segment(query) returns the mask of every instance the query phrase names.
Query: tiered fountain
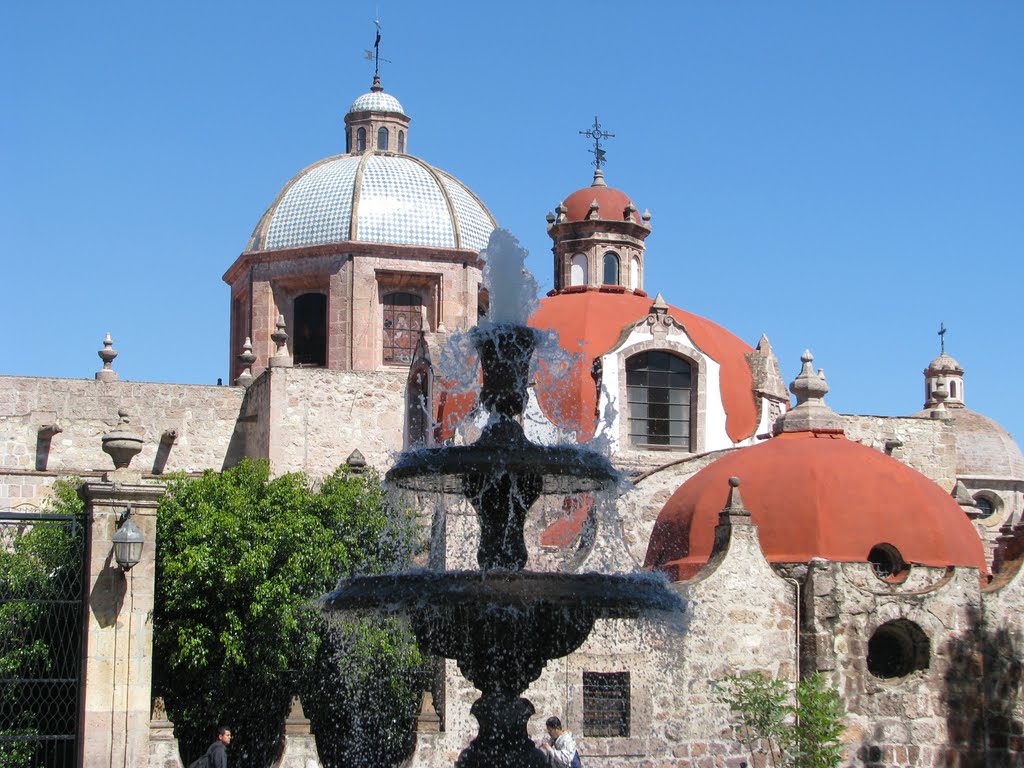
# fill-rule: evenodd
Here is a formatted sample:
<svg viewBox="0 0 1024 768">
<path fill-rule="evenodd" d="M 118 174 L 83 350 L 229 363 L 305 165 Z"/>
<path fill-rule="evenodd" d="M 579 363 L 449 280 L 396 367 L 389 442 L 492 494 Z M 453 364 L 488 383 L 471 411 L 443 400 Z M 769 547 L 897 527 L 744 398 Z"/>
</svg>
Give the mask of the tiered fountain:
<svg viewBox="0 0 1024 768">
<path fill-rule="evenodd" d="M 525 325 L 501 323 L 478 327 L 470 333 L 484 372 L 480 400 L 491 416 L 479 439 L 471 444 L 406 451 L 386 476 L 386 482 L 406 490 L 463 495 L 475 508 L 480 523 L 479 570 L 392 574 L 348 579 L 323 600 L 326 609 L 397 609 L 408 615 L 422 651 L 457 660 L 461 672 L 483 693 L 470 710 L 479 723 L 479 734 L 457 760 L 456 768 L 536 768 L 547 765 L 546 755 L 534 746 L 526 727 L 535 708 L 521 693 L 539 677 L 547 661 L 569 654 L 585 641 L 598 618 L 635 618 L 645 611 L 682 611 L 683 600 L 650 574 L 549 573 L 524 570 L 529 560 L 524 535 L 525 516 L 541 494 L 565 495 L 611 491 L 619 477 L 605 456 L 578 446 L 540 446 L 528 440 L 519 421 L 526 401 L 529 366 L 539 334 Z"/>
</svg>

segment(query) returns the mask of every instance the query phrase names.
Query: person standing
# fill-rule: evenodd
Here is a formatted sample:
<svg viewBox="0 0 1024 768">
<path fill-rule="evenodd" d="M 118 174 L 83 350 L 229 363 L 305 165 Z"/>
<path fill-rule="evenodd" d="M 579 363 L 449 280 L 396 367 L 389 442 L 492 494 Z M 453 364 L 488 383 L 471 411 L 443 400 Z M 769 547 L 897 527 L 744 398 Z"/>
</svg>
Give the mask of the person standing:
<svg viewBox="0 0 1024 768">
<path fill-rule="evenodd" d="M 576 744 L 571 732 L 563 730 L 559 717 L 553 716 L 548 718 L 545 724 L 549 739 L 542 742 L 540 746 L 547 756 L 550 765 L 554 768 L 582 768 Z"/>
</svg>

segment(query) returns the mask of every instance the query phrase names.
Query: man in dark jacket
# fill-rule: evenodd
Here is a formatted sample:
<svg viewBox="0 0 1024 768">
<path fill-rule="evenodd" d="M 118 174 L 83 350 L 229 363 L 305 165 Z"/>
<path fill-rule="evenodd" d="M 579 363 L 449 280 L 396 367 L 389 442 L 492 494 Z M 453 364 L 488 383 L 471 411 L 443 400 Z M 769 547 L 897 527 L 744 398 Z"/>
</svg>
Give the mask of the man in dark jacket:
<svg viewBox="0 0 1024 768">
<path fill-rule="evenodd" d="M 224 726 L 219 726 L 217 740 L 212 743 L 204 756 L 189 766 L 189 768 L 197 767 L 198 768 L 228 768 L 228 763 L 226 749 L 231 742 L 232 734 L 230 729 Z"/>
</svg>

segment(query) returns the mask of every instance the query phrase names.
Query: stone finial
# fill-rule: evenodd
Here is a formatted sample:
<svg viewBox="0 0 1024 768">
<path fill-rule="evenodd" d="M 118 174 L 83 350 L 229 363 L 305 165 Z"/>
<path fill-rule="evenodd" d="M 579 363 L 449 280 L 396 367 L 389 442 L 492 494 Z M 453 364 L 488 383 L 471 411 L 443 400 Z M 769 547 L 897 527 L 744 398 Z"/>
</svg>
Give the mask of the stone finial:
<svg viewBox="0 0 1024 768">
<path fill-rule="evenodd" d="M 740 478 L 733 476 L 728 479 L 730 489 L 729 494 L 725 508 L 722 511 L 722 515 L 726 515 L 730 517 L 750 517 L 750 512 L 744 506 L 740 492 Z"/>
<path fill-rule="evenodd" d="M 567 207 L 561 201 L 555 210 L 557 221 L 560 223 L 566 221 L 567 217 Z"/>
<path fill-rule="evenodd" d="M 669 308 L 663 297 L 663 295 L 659 292 L 651 306 L 648 314 L 663 315 L 667 314 Z"/>
<path fill-rule="evenodd" d="M 599 219 L 599 205 L 596 198 L 591 202 L 586 218 L 588 220 L 594 220 Z"/>
<path fill-rule="evenodd" d="M 645 209 L 641 217 L 644 224 L 649 227 L 652 216 L 649 209 Z"/>
<path fill-rule="evenodd" d="M 286 331 L 286 324 L 283 314 L 279 314 L 276 326 L 276 330 L 271 334 L 271 338 L 274 342 L 276 346 L 276 352 L 268 362 L 268 367 L 287 367 L 291 365 L 291 360 L 288 354 L 287 345 L 288 335 Z"/>
<path fill-rule="evenodd" d="M 243 365 L 243 369 L 239 376 L 235 381 L 235 385 L 247 388 L 251 385 L 253 378 L 251 371 L 251 365 L 257 359 L 252 350 L 252 346 L 250 337 L 246 337 L 243 347 L 243 352 L 239 354 L 238 359 Z"/>
<path fill-rule="evenodd" d="M 822 401 L 824 396 L 829 390 L 822 369 L 815 375 L 812 364 L 814 357 L 810 350 L 806 349 L 801 357 L 802 365 L 801 372 L 791 384 L 789 388 L 796 398 L 798 407 L 810 401 Z"/>
<path fill-rule="evenodd" d="M 556 216 L 554 212 L 549 210 L 545 218 L 547 225 L 548 230 L 555 224 L 556 220 Z"/>
<path fill-rule="evenodd" d="M 607 186 L 606 182 L 604 178 L 603 171 L 599 167 L 595 169 L 593 181 L 591 186 L 598 186 L 603 187 Z"/>
<path fill-rule="evenodd" d="M 962 481 L 958 480 L 950 493 L 958 505 L 964 507 L 968 507 L 977 508 L 977 501 L 972 497 L 970 493 Z"/>
<path fill-rule="evenodd" d="M 630 203 L 626 205 L 623 211 L 623 220 L 627 221 L 631 221 L 633 216 L 637 211 L 637 207 L 630 202 Z"/>
<path fill-rule="evenodd" d="M 116 470 L 128 469 L 132 459 L 142 451 L 143 439 L 139 433 L 131 427 L 129 412 L 124 408 L 120 408 L 118 412 L 119 422 L 114 429 L 101 437 L 102 450 L 110 456 L 114 463 Z"/>
<path fill-rule="evenodd" d="M 103 349 L 98 352 L 98 355 L 101 359 L 103 363 L 103 368 L 95 374 L 95 380 L 106 382 L 118 380 L 119 376 L 112 368 L 112 362 L 118 356 L 118 352 L 113 349 L 111 334 L 106 332 L 103 342 Z"/>
<path fill-rule="evenodd" d="M 801 357 L 802 365 L 801 371 L 791 384 L 789 388 L 796 398 L 797 403 L 795 407 L 780 418 L 775 425 L 774 432 L 832 431 L 840 429 L 840 419 L 823 400 L 824 396 L 830 391 L 824 376 L 824 371 L 820 369 L 815 373 L 812 364 L 814 357 L 808 348 Z"/>
<path fill-rule="evenodd" d="M 358 449 L 354 449 L 346 460 L 346 464 L 354 474 L 361 474 L 366 471 L 367 463 L 364 457 Z"/>
</svg>

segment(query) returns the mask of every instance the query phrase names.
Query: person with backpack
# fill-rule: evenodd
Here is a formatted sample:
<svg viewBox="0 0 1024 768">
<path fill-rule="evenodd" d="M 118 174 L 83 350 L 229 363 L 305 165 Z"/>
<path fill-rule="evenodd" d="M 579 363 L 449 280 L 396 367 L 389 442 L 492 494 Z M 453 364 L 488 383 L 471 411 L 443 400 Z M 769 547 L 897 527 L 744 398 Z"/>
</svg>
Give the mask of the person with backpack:
<svg viewBox="0 0 1024 768">
<path fill-rule="evenodd" d="M 559 717 L 553 716 L 547 719 L 545 724 L 549 739 L 541 743 L 540 747 L 546 753 L 550 765 L 554 768 L 583 768 L 573 735 L 567 731 L 563 730 Z"/>
<path fill-rule="evenodd" d="M 189 765 L 188 768 L 228 768 L 228 763 L 226 748 L 231 743 L 232 734 L 230 729 L 225 726 L 219 726 L 217 733 L 217 738 L 210 746 L 204 755 Z"/>
</svg>

